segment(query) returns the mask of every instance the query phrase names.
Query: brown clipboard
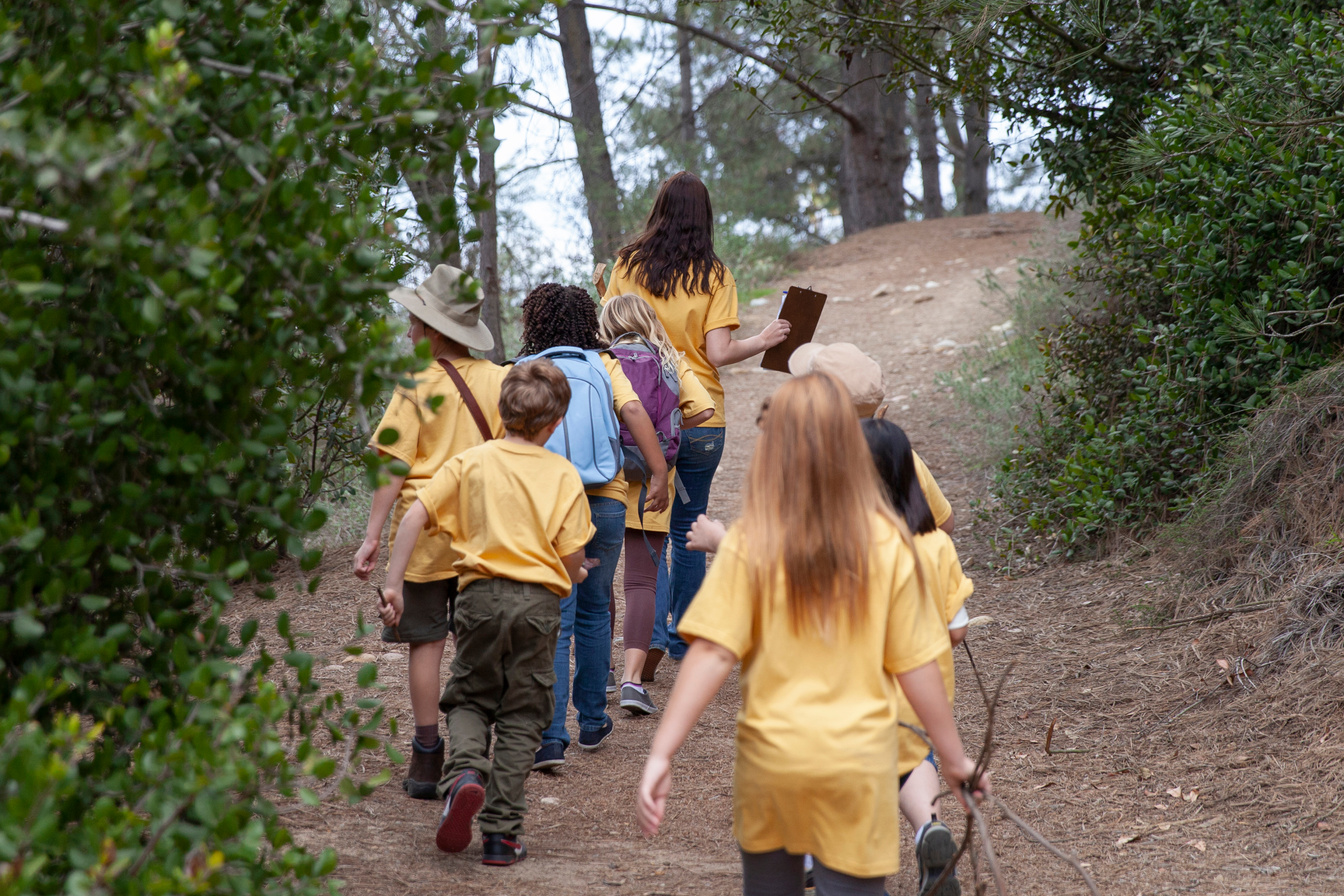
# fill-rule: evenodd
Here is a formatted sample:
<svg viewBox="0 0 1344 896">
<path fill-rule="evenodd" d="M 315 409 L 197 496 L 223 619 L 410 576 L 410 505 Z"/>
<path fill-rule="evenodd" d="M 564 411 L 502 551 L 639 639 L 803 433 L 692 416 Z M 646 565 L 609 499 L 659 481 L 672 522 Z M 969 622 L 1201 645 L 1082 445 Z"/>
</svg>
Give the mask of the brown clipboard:
<svg viewBox="0 0 1344 896">
<path fill-rule="evenodd" d="M 790 321 L 792 328 L 786 340 L 763 353 L 761 364 L 762 368 L 788 373 L 788 360 L 796 348 L 811 341 L 828 295 L 793 285 L 785 295 L 777 317 Z"/>
</svg>

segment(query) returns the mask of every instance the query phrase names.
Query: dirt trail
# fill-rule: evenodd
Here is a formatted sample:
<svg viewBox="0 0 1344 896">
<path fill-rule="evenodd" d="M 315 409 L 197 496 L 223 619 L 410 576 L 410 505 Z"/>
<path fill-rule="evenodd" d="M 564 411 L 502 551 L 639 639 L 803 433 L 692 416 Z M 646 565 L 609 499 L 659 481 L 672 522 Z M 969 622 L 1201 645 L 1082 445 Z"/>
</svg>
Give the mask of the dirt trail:
<svg viewBox="0 0 1344 896">
<path fill-rule="evenodd" d="M 1340 845 L 1330 800 L 1310 792 L 1310 775 L 1292 766 L 1304 743 L 1329 742 L 1329 724 L 1294 732 L 1291 746 L 1274 730 L 1239 722 L 1238 697 L 1224 697 L 1210 647 L 1200 648 L 1197 629 L 1162 634 L 1126 632 L 1119 613 L 1167 581 L 1158 569 L 1118 561 L 1057 566 L 1018 580 L 994 576 L 969 503 L 985 494 L 985 477 L 963 461 L 973 454 L 956 424 L 962 411 L 934 385 L 935 374 L 958 366 L 961 346 L 975 342 L 1004 320 L 979 285 L 987 271 L 1010 283 L 1045 219 L 1024 213 L 888 226 L 816 252 L 790 281 L 831 295 L 816 339 L 854 342 L 882 362 L 893 418 L 906 428 L 953 504 L 958 520 L 956 542 L 976 586 L 969 611 L 994 617 L 968 639 L 980 668 L 990 679 L 1017 663 L 998 714 L 994 768 L 996 791 L 1028 822 L 1086 863 L 1104 894 L 1344 892 Z M 739 891 L 738 861 L 730 827 L 732 739 L 738 696 L 734 678 L 717 698 L 679 757 L 669 817 L 658 839 L 645 842 L 633 824 L 633 792 L 658 716 L 633 720 L 618 710 L 611 745 L 592 755 L 573 749 L 559 774 L 535 774 L 529 779 L 528 861 L 507 870 L 479 865 L 479 845 L 456 857 L 437 853 L 432 841 L 439 805 L 406 799 L 395 781 L 358 806 L 296 807 L 289 819 L 301 843 L 338 847 L 349 894 L 378 894 L 731 894 Z M 275 604 L 239 603 L 236 615 L 290 611 L 297 629 L 312 632 L 322 680 L 351 694 L 358 664 L 340 661 L 357 609 L 370 610 L 369 588 L 349 576 L 350 551 L 333 551 L 316 594 L 284 593 Z M 784 378 L 749 361 L 725 371 L 729 424 L 727 450 L 715 483 L 710 513 L 730 519 L 738 513 L 738 488 L 753 444 L 755 409 Z M 996 817 L 990 823 L 1009 892 L 1016 894 L 1086 893 L 1075 872 L 1028 842 Z M 387 704 L 407 737 L 411 720 L 405 692 L 405 654 L 368 637 L 363 645 L 379 663 Z M 969 749 L 979 746 L 985 717 L 965 656 L 958 651 L 958 718 Z M 900 874 L 888 883 L 891 896 L 914 896 L 913 862 L 905 833 Z M 774 300 L 743 308 L 743 334 L 757 331 L 774 311 Z M 676 669 L 669 662 L 650 691 L 663 706 Z M 360 772 L 372 775 L 387 761 L 369 756 Z M 965 820 L 955 809 L 947 818 L 959 835 Z M 1053 720 L 1052 755 L 1044 748 Z"/>
</svg>

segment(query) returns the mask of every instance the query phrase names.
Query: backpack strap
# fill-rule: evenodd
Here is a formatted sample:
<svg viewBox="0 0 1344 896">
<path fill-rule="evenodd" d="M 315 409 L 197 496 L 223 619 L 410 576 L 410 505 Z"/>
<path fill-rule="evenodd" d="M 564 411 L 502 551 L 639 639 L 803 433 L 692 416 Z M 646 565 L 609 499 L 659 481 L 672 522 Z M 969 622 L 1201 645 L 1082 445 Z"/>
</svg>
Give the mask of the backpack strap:
<svg viewBox="0 0 1344 896">
<path fill-rule="evenodd" d="M 449 362 L 439 358 L 439 362 L 455 385 L 460 394 L 484 440 L 488 442 L 495 438 L 478 403 L 459 371 Z"/>
</svg>

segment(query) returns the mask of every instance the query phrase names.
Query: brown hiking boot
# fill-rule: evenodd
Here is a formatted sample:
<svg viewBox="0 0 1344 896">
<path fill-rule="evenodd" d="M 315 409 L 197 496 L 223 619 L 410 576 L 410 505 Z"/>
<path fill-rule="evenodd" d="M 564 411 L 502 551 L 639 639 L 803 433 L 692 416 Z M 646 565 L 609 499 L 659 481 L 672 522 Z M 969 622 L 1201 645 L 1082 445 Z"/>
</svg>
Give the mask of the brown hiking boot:
<svg viewBox="0 0 1344 896">
<path fill-rule="evenodd" d="M 437 785 L 442 774 L 444 759 L 444 742 L 441 737 L 433 749 L 422 748 L 416 740 L 412 739 L 412 756 L 407 776 L 403 781 L 403 788 L 411 798 L 426 800 L 438 800 Z"/>
</svg>

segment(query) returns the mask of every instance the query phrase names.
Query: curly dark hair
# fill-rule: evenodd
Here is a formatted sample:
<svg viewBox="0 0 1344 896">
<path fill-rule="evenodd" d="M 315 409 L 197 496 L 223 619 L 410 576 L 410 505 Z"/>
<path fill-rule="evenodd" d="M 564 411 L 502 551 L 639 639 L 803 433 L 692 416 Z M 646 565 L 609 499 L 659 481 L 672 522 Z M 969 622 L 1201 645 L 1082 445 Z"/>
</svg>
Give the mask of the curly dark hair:
<svg viewBox="0 0 1344 896">
<path fill-rule="evenodd" d="M 569 346 L 596 350 L 606 348 L 599 339 L 597 305 L 587 291 L 578 286 L 566 286 L 556 283 L 542 283 L 530 291 L 522 305 L 522 355 L 531 355 L 558 346 Z"/>
</svg>

